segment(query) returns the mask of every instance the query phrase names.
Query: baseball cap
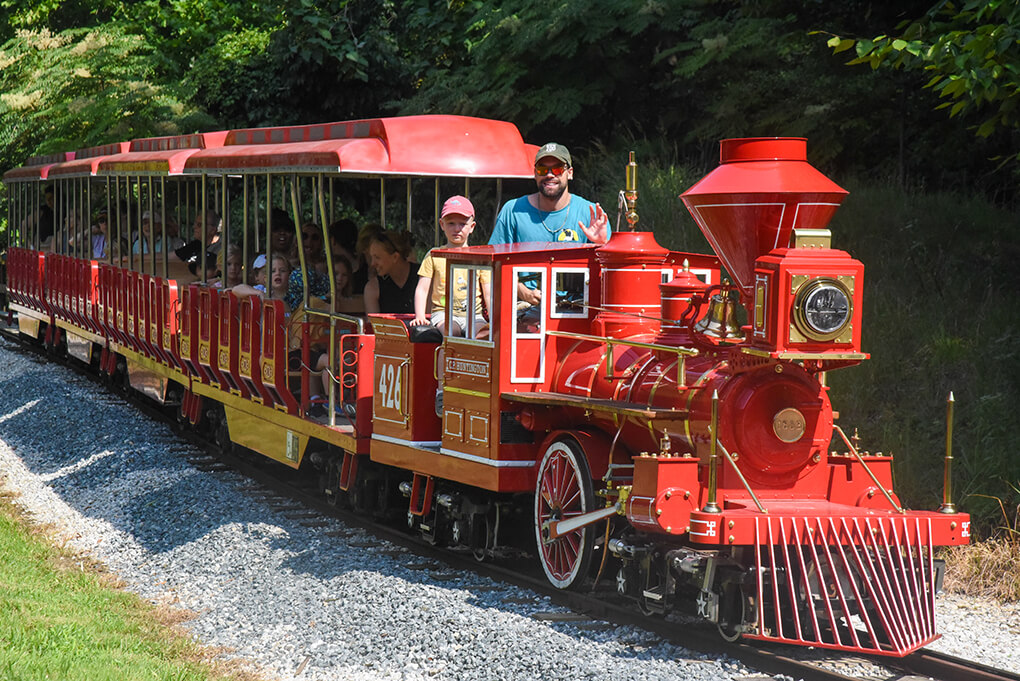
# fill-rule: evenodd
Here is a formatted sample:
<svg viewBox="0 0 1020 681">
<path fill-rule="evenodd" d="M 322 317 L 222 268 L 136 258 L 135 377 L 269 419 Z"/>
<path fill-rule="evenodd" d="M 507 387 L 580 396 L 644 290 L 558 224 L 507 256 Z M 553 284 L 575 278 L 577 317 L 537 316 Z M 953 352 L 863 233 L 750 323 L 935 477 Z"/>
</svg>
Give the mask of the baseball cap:
<svg viewBox="0 0 1020 681">
<path fill-rule="evenodd" d="M 459 195 L 451 197 L 443 204 L 440 216 L 440 218 L 444 218 L 449 214 L 455 214 L 462 215 L 466 217 L 473 217 L 475 213 L 472 203 L 465 197 Z"/>
<path fill-rule="evenodd" d="M 571 166 L 571 157 L 568 149 L 564 146 L 554 142 L 551 142 L 541 146 L 536 154 L 535 161 L 536 164 L 542 157 L 552 157 L 562 161 L 566 166 Z"/>
</svg>

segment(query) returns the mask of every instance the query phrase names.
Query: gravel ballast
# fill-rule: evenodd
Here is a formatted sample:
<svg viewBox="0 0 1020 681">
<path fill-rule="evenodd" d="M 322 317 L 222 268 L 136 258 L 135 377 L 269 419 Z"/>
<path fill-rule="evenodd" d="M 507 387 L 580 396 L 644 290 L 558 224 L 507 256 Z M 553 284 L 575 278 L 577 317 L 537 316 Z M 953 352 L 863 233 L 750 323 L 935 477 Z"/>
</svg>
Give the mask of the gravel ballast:
<svg viewBox="0 0 1020 681">
<path fill-rule="evenodd" d="M 473 575 L 458 575 L 439 563 L 429 563 L 330 518 L 309 519 L 274 506 L 250 482 L 231 472 L 202 472 L 186 459 L 199 454 L 163 425 L 153 423 L 128 404 L 69 371 L 19 354 L 0 338 L 0 485 L 19 494 L 17 501 L 35 521 L 51 525 L 57 541 L 95 557 L 145 599 L 194 611 L 197 616 L 186 625 L 196 640 L 253 662 L 268 676 L 284 679 L 587 679 L 591 678 L 721 680 L 768 678 L 736 662 L 683 650 L 636 628 L 534 617 L 559 608 L 532 592 Z M 938 597 L 940 628 L 946 636 L 932 647 L 1020 673 L 1020 608 L 946 595 Z"/>
</svg>

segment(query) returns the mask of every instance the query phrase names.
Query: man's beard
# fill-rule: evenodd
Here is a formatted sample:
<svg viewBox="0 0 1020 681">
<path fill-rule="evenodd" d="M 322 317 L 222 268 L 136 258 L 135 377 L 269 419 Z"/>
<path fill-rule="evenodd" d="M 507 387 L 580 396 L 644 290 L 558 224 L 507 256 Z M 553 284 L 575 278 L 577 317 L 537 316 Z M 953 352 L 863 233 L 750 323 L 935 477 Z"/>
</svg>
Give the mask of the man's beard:
<svg viewBox="0 0 1020 681">
<path fill-rule="evenodd" d="M 555 201 L 559 199 L 567 189 L 565 184 L 546 185 L 544 184 L 540 186 L 540 193 L 545 197 Z"/>
</svg>

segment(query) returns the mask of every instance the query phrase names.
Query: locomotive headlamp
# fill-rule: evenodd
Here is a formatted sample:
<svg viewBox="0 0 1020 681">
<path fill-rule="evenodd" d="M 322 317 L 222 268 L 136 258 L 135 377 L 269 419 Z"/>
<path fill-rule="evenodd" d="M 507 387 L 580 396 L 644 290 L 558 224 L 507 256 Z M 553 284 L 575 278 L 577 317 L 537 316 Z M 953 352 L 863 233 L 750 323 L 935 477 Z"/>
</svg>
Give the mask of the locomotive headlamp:
<svg viewBox="0 0 1020 681">
<path fill-rule="evenodd" d="M 850 323 L 852 316 L 852 295 L 843 283 L 835 279 L 823 277 L 814 279 L 801 286 L 797 293 L 794 305 L 794 322 L 798 330 L 806 337 L 818 341 L 829 341 L 839 336 Z"/>
</svg>

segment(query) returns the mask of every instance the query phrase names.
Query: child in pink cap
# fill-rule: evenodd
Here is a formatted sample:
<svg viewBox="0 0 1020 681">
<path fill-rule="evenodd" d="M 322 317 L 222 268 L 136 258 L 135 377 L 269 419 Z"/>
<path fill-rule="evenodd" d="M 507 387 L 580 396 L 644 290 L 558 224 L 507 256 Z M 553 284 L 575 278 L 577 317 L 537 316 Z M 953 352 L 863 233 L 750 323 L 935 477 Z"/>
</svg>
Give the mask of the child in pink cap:
<svg viewBox="0 0 1020 681">
<path fill-rule="evenodd" d="M 414 301 L 415 317 L 411 325 L 424 325 L 430 323 L 445 334 L 461 336 L 467 327 L 468 301 L 468 270 L 460 267 L 454 268 L 453 299 L 450 309 L 450 320 L 446 318 L 447 267 L 445 258 L 435 255 L 430 251 L 424 259 L 418 271 L 419 278 Z M 439 223 L 448 241 L 442 248 L 465 248 L 468 244 L 468 238 L 475 226 L 473 204 L 464 196 L 452 196 L 444 203 L 440 215 Z M 482 295 L 480 300 L 477 296 L 470 296 L 474 303 L 472 313 L 475 317 L 476 338 L 487 333 L 487 323 L 483 316 L 483 305 L 488 308 L 490 291 L 490 276 L 488 271 L 480 270 L 478 280 Z M 431 298 L 431 316 L 426 318 L 427 304 Z"/>
</svg>

